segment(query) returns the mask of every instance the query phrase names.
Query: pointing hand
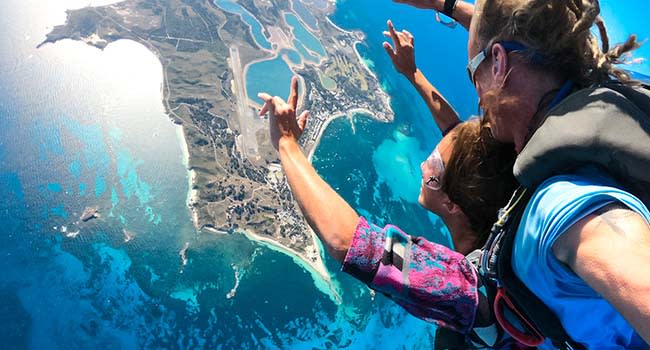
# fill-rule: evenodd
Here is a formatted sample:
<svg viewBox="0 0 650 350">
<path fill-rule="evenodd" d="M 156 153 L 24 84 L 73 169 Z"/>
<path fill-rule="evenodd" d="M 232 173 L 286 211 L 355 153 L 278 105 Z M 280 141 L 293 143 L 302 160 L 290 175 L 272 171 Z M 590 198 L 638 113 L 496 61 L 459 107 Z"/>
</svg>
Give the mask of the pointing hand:
<svg viewBox="0 0 650 350">
<path fill-rule="evenodd" d="M 414 37 L 411 33 L 405 30 L 398 32 L 395 29 L 390 19 L 387 23 L 388 31 L 383 32 L 385 36 L 392 39 L 393 47 L 389 42 L 384 42 L 383 45 L 398 72 L 411 79 L 417 71 L 417 67 L 415 61 Z"/>
</svg>

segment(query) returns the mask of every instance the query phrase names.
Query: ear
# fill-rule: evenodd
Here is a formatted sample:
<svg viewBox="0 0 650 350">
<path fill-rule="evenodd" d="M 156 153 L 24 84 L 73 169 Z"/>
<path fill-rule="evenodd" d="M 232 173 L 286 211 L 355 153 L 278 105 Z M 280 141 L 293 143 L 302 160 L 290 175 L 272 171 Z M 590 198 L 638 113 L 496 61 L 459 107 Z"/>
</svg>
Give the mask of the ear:
<svg viewBox="0 0 650 350">
<path fill-rule="evenodd" d="M 448 213 L 454 215 L 462 212 L 461 208 L 447 197 L 446 197 L 443 203 L 444 203 L 444 206 Z"/>
<path fill-rule="evenodd" d="M 491 54 L 493 58 L 492 63 L 492 74 L 495 82 L 504 82 L 506 78 L 509 63 L 507 51 L 505 49 L 501 44 L 497 43 L 492 46 Z"/>
</svg>

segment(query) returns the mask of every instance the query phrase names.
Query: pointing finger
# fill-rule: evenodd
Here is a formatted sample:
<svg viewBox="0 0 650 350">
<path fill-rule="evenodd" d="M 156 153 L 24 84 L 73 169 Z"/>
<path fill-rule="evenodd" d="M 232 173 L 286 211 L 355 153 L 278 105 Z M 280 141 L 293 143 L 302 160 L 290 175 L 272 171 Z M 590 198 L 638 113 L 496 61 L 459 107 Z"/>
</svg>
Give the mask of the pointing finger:
<svg viewBox="0 0 650 350">
<path fill-rule="evenodd" d="M 394 43 L 396 47 L 396 49 L 399 49 L 400 41 L 395 29 L 391 20 L 388 20 L 387 23 L 389 30 L 391 36 Z"/>
<path fill-rule="evenodd" d="M 292 79 L 291 84 L 291 88 L 287 103 L 295 109 L 293 110 L 297 109 L 298 97 L 298 79 L 295 75 Z"/>
</svg>

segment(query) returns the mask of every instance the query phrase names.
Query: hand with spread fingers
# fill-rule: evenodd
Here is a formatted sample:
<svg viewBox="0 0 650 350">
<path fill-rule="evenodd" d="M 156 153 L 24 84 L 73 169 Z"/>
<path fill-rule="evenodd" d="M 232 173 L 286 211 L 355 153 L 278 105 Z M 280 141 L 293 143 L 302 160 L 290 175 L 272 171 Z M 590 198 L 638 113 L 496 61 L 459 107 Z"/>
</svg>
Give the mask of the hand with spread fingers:
<svg viewBox="0 0 650 350">
<path fill-rule="evenodd" d="M 385 36 L 392 39 L 393 45 L 387 42 L 383 43 L 384 48 L 391 59 L 397 71 L 412 80 L 417 70 L 415 59 L 414 37 L 410 32 L 403 30 L 400 32 L 396 31 L 390 19 L 387 23 L 388 31 L 383 32 Z"/>
<path fill-rule="evenodd" d="M 298 119 L 296 116 L 296 112 L 298 101 L 298 77 L 293 77 L 291 84 L 291 90 L 287 102 L 276 96 L 274 97 L 266 93 L 261 93 L 257 95 L 265 102 L 258 115 L 263 116 L 268 112 L 270 117 L 270 125 L 271 141 L 276 150 L 279 150 L 279 147 L 282 142 L 290 141 L 297 142 L 304 130 L 309 113 L 308 111 L 303 112 Z"/>
</svg>

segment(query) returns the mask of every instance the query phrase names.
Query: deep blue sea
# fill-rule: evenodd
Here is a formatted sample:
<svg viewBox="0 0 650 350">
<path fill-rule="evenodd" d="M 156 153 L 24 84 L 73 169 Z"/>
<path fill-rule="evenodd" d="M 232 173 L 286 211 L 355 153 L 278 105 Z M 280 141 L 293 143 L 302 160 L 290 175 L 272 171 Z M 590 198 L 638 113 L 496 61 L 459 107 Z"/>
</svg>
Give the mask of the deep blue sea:
<svg viewBox="0 0 650 350">
<path fill-rule="evenodd" d="M 87 6 L 88 0 L 37 1 L 33 0 L 7 0 L 0 2 L 0 30 L 5 37 L 0 43 L 0 321 L 0 349 L 129 349 L 146 348 L 185 349 L 205 348 L 224 349 L 429 349 L 435 328 L 410 316 L 381 295 L 372 296 L 364 285 L 341 273 L 331 260 L 326 260 L 343 300 L 339 305 L 315 286 L 313 278 L 290 258 L 238 235 L 218 236 L 195 232 L 186 203 L 189 186 L 180 130 L 167 119 L 161 100 L 162 68 L 156 57 L 142 46 L 130 41 L 118 41 L 102 51 L 68 40 L 36 49 L 52 26 L 63 23 L 66 9 Z M 466 34 L 461 29 L 451 30 L 436 24 L 431 13 L 409 9 L 386 0 L 341 0 L 332 20 L 345 29 L 361 29 L 368 37 L 358 50 L 391 96 L 396 119 L 394 124 L 381 124 L 361 115 L 336 120 L 329 127 L 313 159 L 319 173 L 362 214 L 379 224 L 393 223 L 410 232 L 447 244 L 448 236 L 437 220 L 416 205 L 419 177 L 418 166 L 440 138 L 425 106 L 405 79 L 396 74 L 381 45 L 386 18 L 392 17 L 398 29 L 405 26 L 417 37 L 418 64 L 465 118 L 476 109 L 476 97 L 464 71 Z M 83 208 L 97 206 L 103 217 L 84 226 L 77 223 Z M 178 254 L 186 248 L 186 265 Z"/>
</svg>

